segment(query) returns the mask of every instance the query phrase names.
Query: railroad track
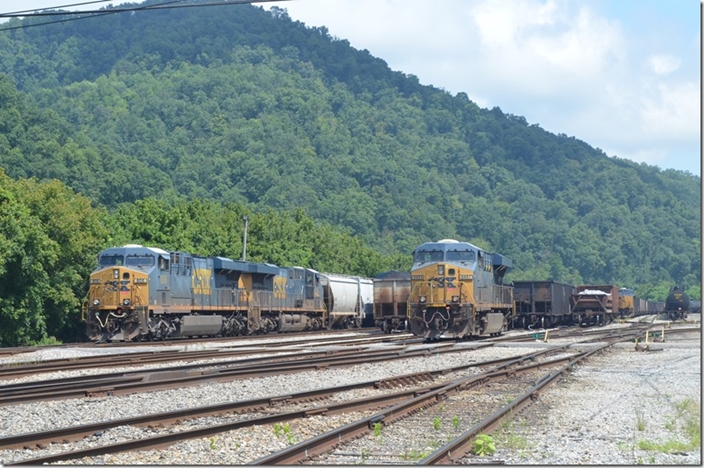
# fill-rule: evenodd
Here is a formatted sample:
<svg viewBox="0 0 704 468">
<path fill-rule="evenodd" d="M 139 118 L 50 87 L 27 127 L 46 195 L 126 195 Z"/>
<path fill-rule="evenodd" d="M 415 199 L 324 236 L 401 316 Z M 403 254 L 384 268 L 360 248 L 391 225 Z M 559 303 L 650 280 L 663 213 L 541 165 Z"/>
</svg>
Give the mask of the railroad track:
<svg viewBox="0 0 704 468">
<path fill-rule="evenodd" d="M 222 347 L 199 350 L 166 349 L 157 351 L 137 352 L 44 360 L 39 362 L 23 363 L 12 363 L 0 365 L 0 379 L 13 379 L 45 373 L 101 368 L 111 368 L 125 366 L 138 366 L 179 361 L 192 361 L 243 356 L 265 353 L 290 353 L 302 346 L 309 348 L 329 346 L 348 346 L 352 345 L 363 346 L 376 343 L 382 343 L 397 342 L 402 344 L 417 343 L 423 341 L 410 335 L 395 336 L 383 335 L 377 335 L 362 337 L 355 335 L 322 339 L 320 337 L 293 341 L 270 342 L 257 345 L 248 344 L 236 345 L 226 345 Z"/>
<path fill-rule="evenodd" d="M 484 382 L 512 374 L 505 370 L 525 362 L 532 362 L 542 355 L 554 354 L 556 350 L 545 350 L 503 359 L 475 363 L 437 371 L 405 375 L 387 379 L 261 399 L 195 408 L 141 417 L 110 421 L 58 430 L 0 438 L 0 449 L 43 447 L 52 442 L 66 442 L 79 439 L 113 427 L 128 425 L 138 425 L 163 426 L 188 419 L 232 412 L 237 413 L 256 411 L 259 415 L 267 409 L 279 410 L 273 414 L 251 418 L 245 418 L 233 422 L 153 436 L 140 439 L 20 461 L 10 464 L 24 464 L 35 465 L 123 451 L 164 447 L 184 439 L 204 437 L 255 425 L 266 425 L 319 415 L 329 415 L 387 407 L 444 389 L 448 384 L 449 375 L 472 368 L 493 367 L 491 371 L 481 372 L 471 381 Z M 294 411 L 280 411 L 286 407 L 302 402 L 316 402 L 352 390 L 362 388 L 378 389 L 380 394 L 372 397 L 314 406 Z M 420 387 L 416 387 L 419 383 L 430 382 L 443 376 L 445 381 Z M 402 390 L 393 391 L 399 387 L 406 387 Z M 529 364 L 536 367 L 544 364 Z"/>
</svg>

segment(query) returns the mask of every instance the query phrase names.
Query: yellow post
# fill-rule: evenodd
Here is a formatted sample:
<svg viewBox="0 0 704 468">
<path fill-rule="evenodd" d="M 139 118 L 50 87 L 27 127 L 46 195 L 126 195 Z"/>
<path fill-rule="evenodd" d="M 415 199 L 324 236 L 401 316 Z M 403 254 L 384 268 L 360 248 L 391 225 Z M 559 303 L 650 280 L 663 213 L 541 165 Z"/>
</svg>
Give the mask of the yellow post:
<svg viewBox="0 0 704 468">
<path fill-rule="evenodd" d="M 649 333 L 650 333 L 648 329 L 646 332 L 646 336 L 645 343 L 647 347 L 648 343 Z"/>
<path fill-rule="evenodd" d="M 661 341 L 664 342 L 665 340 L 665 329 L 664 324 L 662 328 Z"/>
<path fill-rule="evenodd" d="M 544 342 L 548 343 L 546 342 L 548 342 L 549 329 L 545 331 L 544 340 Z"/>
</svg>

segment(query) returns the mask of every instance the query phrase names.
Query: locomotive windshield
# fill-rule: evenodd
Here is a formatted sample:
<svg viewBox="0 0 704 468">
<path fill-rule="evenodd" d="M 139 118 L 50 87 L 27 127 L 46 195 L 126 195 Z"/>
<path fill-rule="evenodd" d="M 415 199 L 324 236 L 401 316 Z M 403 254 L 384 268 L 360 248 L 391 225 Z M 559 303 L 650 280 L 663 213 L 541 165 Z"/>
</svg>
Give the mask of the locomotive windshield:
<svg viewBox="0 0 704 468">
<path fill-rule="evenodd" d="M 124 255 L 105 255 L 100 257 L 99 262 L 100 267 L 110 266 L 120 266 L 124 264 Z"/>
<path fill-rule="evenodd" d="M 470 250 L 461 250 L 463 251 L 455 250 L 451 250 L 446 253 L 446 261 L 457 261 L 465 263 L 471 263 L 475 261 L 475 252 Z"/>
<path fill-rule="evenodd" d="M 414 261 L 415 263 L 419 263 L 436 262 L 443 261 L 444 252 L 440 250 L 422 250 L 420 251 L 416 251 Z"/>
<path fill-rule="evenodd" d="M 155 265 L 155 259 L 153 255 L 128 255 L 126 259 L 126 266 L 145 267 L 149 267 Z"/>
</svg>

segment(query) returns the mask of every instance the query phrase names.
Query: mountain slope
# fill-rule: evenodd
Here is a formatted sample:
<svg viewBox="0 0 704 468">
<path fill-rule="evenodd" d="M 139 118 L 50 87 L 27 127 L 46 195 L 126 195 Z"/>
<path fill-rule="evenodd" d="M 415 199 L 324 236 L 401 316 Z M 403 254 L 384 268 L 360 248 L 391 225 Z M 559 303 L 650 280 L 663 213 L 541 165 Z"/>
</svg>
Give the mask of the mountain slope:
<svg viewBox="0 0 704 468">
<path fill-rule="evenodd" d="M 419 83 L 414 77 L 391 71 L 382 60 L 350 47 L 348 41 L 332 39 L 324 28 L 307 28 L 276 9 L 272 14 L 248 5 L 221 7 L 116 15 L 26 30 L 0 36 L 0 70 L 71 134 L 75 146 L 63 146 L 64 158 L 57 161 L 31 147 L 29 135 L 22 146 L 10 144 L 0 154 L 0 164 L 11 177 L 57 178 L 109 208 L 151 196 L 169 199 L 181 197 L 252 203 L 261 209 L 302 207 L 315 218 L 343 227 L 385 252 L 408 252 L 425 240 L 449 237 L 466 239 L 514 259 L 514 278 L 551 278 L 573 282 L 614 282 L 625 285 L 671 281 L 700 284 L 700 177 L 610 157 L 576 138 L 550 133 L 500 109 L 482 110 L 462 93 L 455 96 Z"/>
</svg>

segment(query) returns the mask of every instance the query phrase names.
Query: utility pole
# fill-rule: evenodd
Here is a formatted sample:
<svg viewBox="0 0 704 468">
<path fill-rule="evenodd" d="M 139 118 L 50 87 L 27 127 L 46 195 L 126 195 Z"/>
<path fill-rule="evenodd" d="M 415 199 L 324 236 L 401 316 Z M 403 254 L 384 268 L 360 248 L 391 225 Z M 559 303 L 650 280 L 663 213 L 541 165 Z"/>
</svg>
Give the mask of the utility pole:
<svg viewBox="0 0 704 468">
<path fill-rule="evenodd" d="M 247 215 L 243 216 L 244 225 L 243 246 L 242 257 L 242 261 L 246 261 L 247 241 L 248 218 L 247 216 L 246 216 Z"/>
</svg>

